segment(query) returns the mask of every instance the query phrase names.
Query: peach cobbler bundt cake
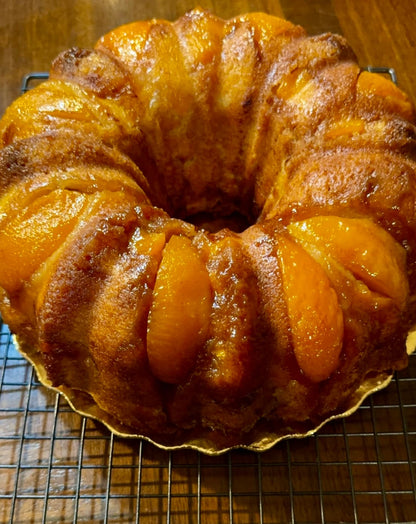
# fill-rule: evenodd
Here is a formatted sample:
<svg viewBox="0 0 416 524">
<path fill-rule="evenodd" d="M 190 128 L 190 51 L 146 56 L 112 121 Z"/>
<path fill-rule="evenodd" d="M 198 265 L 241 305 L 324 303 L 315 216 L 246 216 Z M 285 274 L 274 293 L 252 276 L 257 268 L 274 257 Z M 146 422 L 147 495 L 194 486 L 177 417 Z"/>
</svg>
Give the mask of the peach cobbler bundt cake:
<svg viewBox="0 0 416 524">
<path fill-rule="evenodd" d="M 406 337 L 415 320 L 415 112 L 407 97 L 385 77 L 361 71 L 345 39 L 333 34 L 308 37 L 302 28 L 267 14 L 252 13 L 226 21 L 198 8 L 172 23 L 158 19 L 125 25 L 100 38 L 94 50 L 70 49 L 54 60 L 49 79 L 18 99 L 6 112 L 0 124 L 0 313 L 13 332 L 22 351 L 35 366 L 42 382 L 63 392 L 76 409 L 102 421 L 119 434 L 144 436 L 163 446 L 189 445 L 214 453 L 239 444 L 262 450 L 284 436 L 309 434 L 330 418 L 351 412 L 368 393 L 386 384 L 394 371 L 407 364 Z"/>
</svg>

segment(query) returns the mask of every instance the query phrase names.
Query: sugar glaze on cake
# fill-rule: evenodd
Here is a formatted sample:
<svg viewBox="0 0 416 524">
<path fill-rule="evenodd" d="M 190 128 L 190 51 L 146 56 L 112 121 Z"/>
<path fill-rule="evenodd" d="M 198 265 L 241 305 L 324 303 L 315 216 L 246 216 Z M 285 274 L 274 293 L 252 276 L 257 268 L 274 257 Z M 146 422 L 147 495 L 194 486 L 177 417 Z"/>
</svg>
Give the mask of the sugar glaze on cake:
<svg viewBox="0 0 416 524">
<path fill-rule="evenodd" d="M 0 311 L 43 383 L 64 393 L 75 409 L 101 420 L 119 434 L 145 437 L 165 447 L 188 445 L 212 453 L 239 445 L 261 450 L 283 437 L 308 434 L 329 419 L 352 411 L 367 393 L 386 384 L 393 371 L 407 366 L 406 337 L 415 320 L 415 112 L 406 95 L 384 77 L 362 71 L 345 39 L 333 34 L 308 37 L 301 27 L 264 13 L 251 13 L 225 21 L 202 9 L 195 9 L 172 23 L 161 20 L 142 21 L 123 26 L 102 37 L 93 50 L 69 49 L 54 60 L 49 79 L 13 103 L 0 122 Z"/>
</svg>

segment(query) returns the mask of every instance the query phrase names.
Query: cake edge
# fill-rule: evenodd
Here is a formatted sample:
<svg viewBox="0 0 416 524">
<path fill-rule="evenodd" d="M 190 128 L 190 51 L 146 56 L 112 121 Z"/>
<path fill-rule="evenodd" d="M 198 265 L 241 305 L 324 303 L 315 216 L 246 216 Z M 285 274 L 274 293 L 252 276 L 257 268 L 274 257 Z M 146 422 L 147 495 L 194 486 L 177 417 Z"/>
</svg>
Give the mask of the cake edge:
<svg viewBox="0 0 416 524">
<path fill-rule="evenodd" d="M 36 349 L 31 347 L 20 339 L 19 335 L 13 334 L 12 336 L 15 347 L 33 367 L 40 383 L 46 388 L 62 395 L 74 411 L 78 414 L 101 423 L 111 432 L 118 437 L 129 439 L 140 439 L 148 442 L 165 451 L 188 449 L 198 451 L 207 455 L 215 456 L 223 454 L 234 449 L 244 449 L 257 452 L 265 452 L 283 440 L 306 438 L 315 434 L 324 426 L 330 422 L 339 419 L 348 417 L 358 410 L 368 396 L 384 389 L 391 383 L 394 373 L 382 372 L 376 376 L 367 377 L 351 398 L 347 407 L 329 417 L 305 432 L 289 432 L 285 434 L 281 434 L 259 430 L 252 443 L 248 444 L 239 444 L 226 447 L 218 446 L 213 439 L 203 437 L 199 438 L 192 438 L 180 444 L 166 445 L 159 442 L 155 439 L 136 433 L 130 428 L 124 425 L 110 414 L 98 406 L 90 394 L 84 391 L 71 388 L 64 386 L 52 386 L 51 382 L 47 377 L 44 367 L 38 364 L 32 355 L 36 355 Z M 416 350 L 416 325 L 409 330 L 406 342 L 406 351 L 409 356 Z"/>
</svg>

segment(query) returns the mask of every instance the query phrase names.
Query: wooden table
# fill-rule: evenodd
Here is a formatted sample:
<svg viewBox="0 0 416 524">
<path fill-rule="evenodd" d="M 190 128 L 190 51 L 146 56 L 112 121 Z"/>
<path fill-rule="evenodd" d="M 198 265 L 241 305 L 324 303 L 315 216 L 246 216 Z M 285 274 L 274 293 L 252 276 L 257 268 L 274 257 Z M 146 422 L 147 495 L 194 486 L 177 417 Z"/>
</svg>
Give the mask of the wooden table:
<svg viewBox="0 0 416 524">
<path fill-rule="evenodd" d="M 204 457 L 192 451 L 166 453 L 148 444 L 113 439 L 105 429 L 74 414 L 65 402 L 38 384 L 30 368 L 10 346 L 10 337 L 3 325 L 1 332 L 0 459 L 0 522 L 136 522 L 153 524 L 166 523 L 221 523 L 340 522 L 410 522 L 416 519 L 415 481 L 416 475 L 416 358 L 398 382 L 366 403 L 362 409 L 344 422 L 331 423 L 315 438 L 282 444 L 262 455 L 239 451 L 215 458 Z M 137 19 L 160 17 L 173 20 L 196 5 L 192 0 L 1 0 L 0 64 L 1 68 L 0 115 L 19 93 L 22 76 L 30 72 L 47 70 L 52 59 L 61 51 L 71 46 L 92 47 L 99 36 L 116 26 Z M 362 65 L 389 66 L 395 69 L 401 87 L 416 101 L 416 0 L 199 0 L 198 4 L 225 18 L 249 11 L 266 11 L 302 25 L 312 34 L 328 31 L 343 33 L 352 45 Z"/>
</svg>

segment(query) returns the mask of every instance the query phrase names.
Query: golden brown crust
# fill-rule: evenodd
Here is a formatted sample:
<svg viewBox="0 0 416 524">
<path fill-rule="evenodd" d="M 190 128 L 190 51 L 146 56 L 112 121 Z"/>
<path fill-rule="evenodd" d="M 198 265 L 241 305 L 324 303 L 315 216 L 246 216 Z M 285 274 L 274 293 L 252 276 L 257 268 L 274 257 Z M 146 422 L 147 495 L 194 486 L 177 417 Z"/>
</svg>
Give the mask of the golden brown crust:
<svg viewBox="0 0 416 524">
<path fill-rule="evenodd" d="M 172 23 L 159 20 L 129 24 L 104 35 L 93 50 L 69 49 L 52 63 L 50 79 L 14 102 L 0 122 L 0 305 L 2 316 L 16 334 L 23 353 L 34 363 L 42 382 L 64 393 L 77 410 L 99 419 L 121 435 L 142 435 L 164 446 L 187 445 L 215 453 L 238 444 L 263 450 L 279 439 L 314 432 L 325 420 L 351 412 L 371 390 L 386 384 L 392 372 L 407 365 L 406 334 L 415 321 L 416 252 L 415 181 L 416 168 L 415 113 L 412 104 L 396 86 L 376 75 L 362 72 L 345 38 L 330 34 L 308 37 L 299 26 L 258 12 L 225 21 L 198 8 Z M 169 372 L 174 347 L 178 358 Z M 180 300 L 184 314 L 173 309 Z"/>
</svg>

